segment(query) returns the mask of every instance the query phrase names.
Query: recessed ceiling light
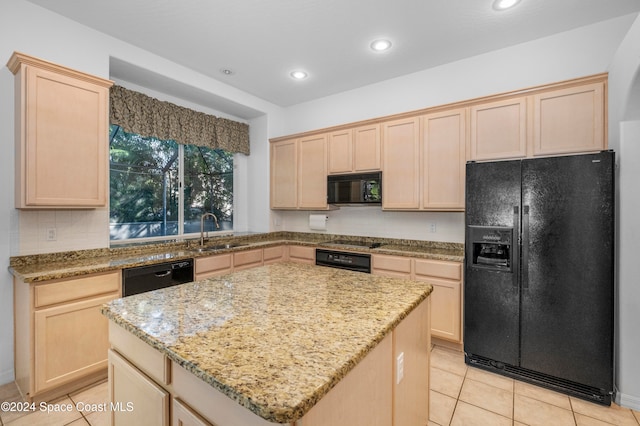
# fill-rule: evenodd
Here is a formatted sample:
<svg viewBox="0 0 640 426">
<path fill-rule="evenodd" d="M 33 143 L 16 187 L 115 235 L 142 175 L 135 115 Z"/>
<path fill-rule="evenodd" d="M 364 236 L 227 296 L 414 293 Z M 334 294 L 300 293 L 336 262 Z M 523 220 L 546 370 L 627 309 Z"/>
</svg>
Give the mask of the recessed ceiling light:
<svg viewBox="0 0 640 426">
<path fill-rule="evenodd" d="M 500 11 L 508 9 L 516 5 L 516 4 L 520 2 L 520 0 L 495 0 L 493 4 L 493 8 L 496 10 Z"/>
<path fill-rule="evenodd" d="M 228 76 L 231 75 L 235 74 L 236 73 L 232 70 L 227 68 L 224 68 L 220 69 L 220 71 L 221 73 Z"/>
<path fill-rule="evenodd" d="M 308 75 L 306 72 L 299 70 L 298 70 L 291 72 L 290 75 L 293 78 L 297 80 L 302 80 L 308 77 Z"/>
<path fill-rule="evenodd" d="M 377 52 L 380 52 L 385 51 L 391 48 L 392 43 L 388 40 L 384 39 L 380 39 L 373 41 L 370 45 L 371 49 Z"/>
</svg>

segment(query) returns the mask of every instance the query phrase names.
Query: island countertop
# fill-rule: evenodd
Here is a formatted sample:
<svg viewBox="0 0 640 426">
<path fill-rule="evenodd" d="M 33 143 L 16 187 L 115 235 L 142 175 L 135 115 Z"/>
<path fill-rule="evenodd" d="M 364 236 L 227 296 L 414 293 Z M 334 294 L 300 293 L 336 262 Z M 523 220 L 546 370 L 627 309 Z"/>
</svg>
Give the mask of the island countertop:
<svg viewBox="0 0 640 426">
<path fill-rule="evenodd" d="M 285 262 L 256 268 L 116 300 L 102 307 L 103 314 L 199 378 L 259 416 L 271 422 L 286 423 L 299 419 L 333 387 L 418 305 L 431 294 L 432 288 L 428 283 L 390 278 L 318 266 Z"/>
</svg>

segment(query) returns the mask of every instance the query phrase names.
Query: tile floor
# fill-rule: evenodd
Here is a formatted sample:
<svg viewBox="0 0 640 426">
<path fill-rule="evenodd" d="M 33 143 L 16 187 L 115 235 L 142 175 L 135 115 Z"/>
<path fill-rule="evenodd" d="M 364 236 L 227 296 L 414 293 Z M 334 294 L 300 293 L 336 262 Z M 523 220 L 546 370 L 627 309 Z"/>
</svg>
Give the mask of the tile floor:
<svg viewBox="0 0 640 426">
<path fill-rule="evenodd" d="M 471 367 L 467 367 L 462 353 L 437 346 L 431 352 L 430 405 L 430 416 L 429 426 L 463 425 L 468 426 L 478 425 L 485 426 L 493 425 L 532 426 L 538 425 L 605 426 L 609 425 L 640 426 L 640 412 L 620 407 L 614 404 L 610 407 L 606 407 L 545 389 Z"/>
<path fill-rule="evenodd" d="M 610 407 L 605 407 L 480 370 L 465 366 L 462 353 L 436 346 L 432 349 L 431 361 L 430 426 L 462 425 L 467 426 L 479 425 L 483 426 L 500 425 L 522 426 L 527 425 L 561 426 L 565 425 L 582 426 L 596 426 L 619 425 L 640 426 L 640 412 L 620 407 L 614 404 Z M 0 425 L 5 426 L 67 426 L 100 426 L 108 424 L 108 412 L 79 412 L 74 408 L 84 405 L 108 402 L 107 382 L 103 382 L 94 386 L 78 391 L 52 402 L 59 406 L 70 404 L 73 410 L 69 412 L 49 414 L 39 411 L 30 414 L 0 412 Z M 14 383 L 0 386 L 0 402 L 21 400 Z"/>
</svg>

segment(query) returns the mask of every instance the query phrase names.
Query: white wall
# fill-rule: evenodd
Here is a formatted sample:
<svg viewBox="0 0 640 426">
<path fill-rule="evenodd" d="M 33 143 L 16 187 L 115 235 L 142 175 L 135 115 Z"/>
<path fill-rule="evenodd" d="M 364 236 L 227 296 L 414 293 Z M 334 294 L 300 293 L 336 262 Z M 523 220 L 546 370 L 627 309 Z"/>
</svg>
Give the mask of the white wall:
<svg viewBox="0 0 640 426">
<path fill-rule="evenodd" d="M 617 302 L 616 333 L 618 341 L 616 357 L 616 384 L 618 391 L 617 402 L 640 411 L 640 339 L 637 334 L 640 323 L 640 288 L 638 281 L 637 261 L 640 250 L 640 193 L 637 188 L 640 177 L 640 15 L 620 45 L 611 65 L 609 79 L 609 138 L 610 146 L 617 151 L 619 165 L 616 184 L 618 196 L 617 213 Z"/>
</svg>

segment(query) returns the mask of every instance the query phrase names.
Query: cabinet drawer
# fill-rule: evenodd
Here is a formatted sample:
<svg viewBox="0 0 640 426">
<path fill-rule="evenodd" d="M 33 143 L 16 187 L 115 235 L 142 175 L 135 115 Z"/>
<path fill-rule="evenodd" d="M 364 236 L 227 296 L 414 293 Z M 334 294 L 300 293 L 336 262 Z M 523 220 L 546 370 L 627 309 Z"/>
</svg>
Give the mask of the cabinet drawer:
<svg viewBox="0 0 640 426">
<path fill-rule="evenodd" d="M 222 254 L 201 258 L 197 258 L 195 262 L 195 271 L 196 275 L 210 272 L 230 270 L 232 265 L 232 259 L 231 254 Z"/>
<path fill-rule="evenodd" d="M 109 320 L 109 340 L 111 347 L 141 369 L 147 375 L 158 383 L 168 385 L 171 383 L 171 364 L 169 360 L 166 356 L 121 327 Z"/>
<path fill-rule="evenodd" d="M 269 247 L 264 249 L 263 254 L 263 259 L 265 263 L 271 263 L 277 261 L 282 260 L 284 256 L 284 246 L 277 246 L 275 247 Z"/>
<path fill-rule="evenodd" d="M 289 246 L 289 256 L 290 260 L 295 261 L 307 263 L 315 263 L 315 247 L 303 246 L 297 246 L 291 245 L 293 246 Z"/>
<path fill-rule="evenodd" d="M 260 264 L 262 261 L 262 249 L 255 250 L 251 250 L 239 252 L 233 254 L 233 260 L 234 268 L 240 268 L 244 266 L 251 265 Z"/>
<path fill-rule="evenodd" d="M 34 287 L 34 305 L 36 308 L 59 303 L 80 299 L 107 293 L 120 292 L 121 271 L 115 271 L 109 273 L 97 275 L 87 276 L 48 283 L 43 284 L 39 284 Z"/>
<path fill-rule="evenodd" d="M 461 264 L 456 262 L 416 259 L 415 262 L 415 272 L 416 276 L 423 275 L 457 280 L 461 280 Z"/>
<path fill-rule="evenodd" d="M 405 274 L 411 274 L 411 258 L 407 257 L 396 256 L 378 255 L 374 255 L 372 258 L 373 266 L 372 264 L 374 270 L 383 270 L 397 272 Z"/>
</svg>

